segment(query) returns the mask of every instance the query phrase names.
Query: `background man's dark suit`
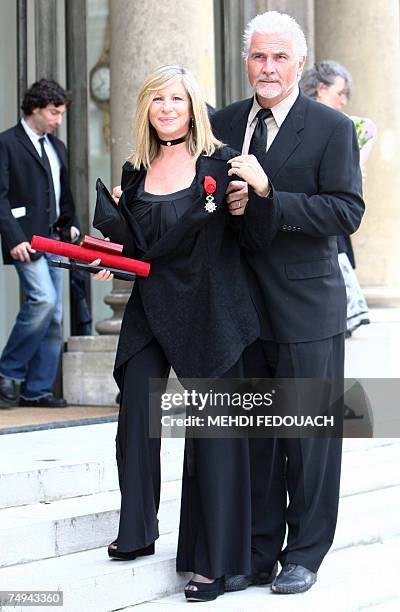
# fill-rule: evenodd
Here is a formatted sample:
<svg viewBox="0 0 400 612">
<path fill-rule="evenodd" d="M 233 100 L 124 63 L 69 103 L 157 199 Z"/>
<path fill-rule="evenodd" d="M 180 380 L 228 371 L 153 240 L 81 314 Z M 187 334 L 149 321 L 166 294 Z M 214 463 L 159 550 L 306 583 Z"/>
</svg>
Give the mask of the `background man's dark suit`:
<svg viewBox="0 0 400 612">
<path fill-rule="evenodd" d="M 63 271 L 50 267 L 50 256 L 28 253 L 29 245 L 33 234 L 58 238 L 64 229 L 67 239 L 76 234 L 77 224 L 74 219 L 74 206 L 67 175 L 65 146 L 60 140 L 47 133 L 47 137 L 59 163 L 59 207 L 58 211 L 55 193 L 55 180 L 50 170 L 50 163 L 46 153 L 48 169 L 23 125 L 18 125 L 0 134 L 0 230 L 4 263 L 15 266 L 25 298 L 0 358 L 0 400 L 3 406 L 18 403 L 18 394 L 15 381 L 21 382 L 19 405 L 50 407 L 62 407 L 66 405 L 65 399 L 54 397 L 51 390 L 55 380 L 62 344 Z M 36 112 L 24 118 L 31 123 L 30 129 L 38 137 L 38 121 L 43 127 L 43 132 L 60 122 L 64 106 L 61 102 L 59 115 L 53 115 L 51 109 L 57 113 L 57 107 L 50 104 L 35 108 Z M 64 100 L 63 90 L 55 83 L 43 80 L 33 85 L 25 95 L 24 105 L 35 89 L 41 95 L 45 93 L 56 96 L 55 101 Z"/>
<path fill-rule="evenodd" d="M 300 93 L 267 153 L 259 160 L 273 187 L 273 199 L 264 199 L 251 192 L 249 198 L 258 201 L 259 208 L 251 206 L 250 215 L 262 213 L 263 207 L 274 205 L 279 221 L 276 235 L 271 244 L 260 253 L 246 253 L 252 292 L 261 319 L 263 356 L 258 352 L 251 355 L 248 374 L 273 377 L 343 378 L 344 333 L 346 326 L 346 293 L 338 262 L 336 235 L 353 233 L 358 228 L 364 209 L 358 158 L 358 147 L 353 124 L 347 117 L 307 98 Z M 253 571 L 270 571 L 278 557 L 282 564 L 296 563 L 316 572 L 333 539 L 336 523 L 340 476 L 341 439 L 322 439 L 282 440 L 275 442 L 268 440 L 252 441 L 253 535 Z M 248 115 L 253 103 L 251 99 L 235 103 L 213 115 L 212 122 L 216 135 L 233 148 L 242 150 Z M 287 548 L 280 554 L 287 521 L 289 527 Z M 289 493 L 290 504 L 286 509 L 286 489 Z"/>
<path fill-rule="evenodd" d="M 0 134 L 0 228 L 2 240 L 3 259 L 5 264 L 9 264 L 13 262 L 9 251 L 18 244 L 24 241 L 30 241 L 33 234 L 37 234 L 45 236 L 49 235 L 49 213 L 50 201 L 48 177 L 45 166 L 28 136 L 19 122 L 16 126 Z M 60 216 L 56 225 L 64 229 L 70 228 L 72 224 L 78 226 L 74 218 L 74 207 L 73 200 L 67 177 L 67 154 L 65 146 L 62 141 L 51 135 L 47 135 L 58 155 L 61 165 L 60 177 L 61 181 Z M 26 214 L 17 219 L 12 216 L 11 209 L 26 207 Z"/>
</svg>

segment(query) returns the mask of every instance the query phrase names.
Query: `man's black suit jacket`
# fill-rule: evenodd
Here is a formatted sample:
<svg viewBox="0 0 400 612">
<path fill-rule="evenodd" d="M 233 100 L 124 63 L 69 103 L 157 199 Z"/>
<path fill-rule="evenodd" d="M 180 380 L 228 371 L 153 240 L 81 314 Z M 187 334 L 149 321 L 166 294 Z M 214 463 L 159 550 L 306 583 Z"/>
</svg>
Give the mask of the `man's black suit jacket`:
<svg viewBox="0 0 400 612">
<path fill-rule="evenodd" d="M 48 176 L 44 165 L 34 146 L 25 131 L 20 122 L 16 126 L 0 134 L 0 230 L 2 241 L 3 260 L 5 264 L 11 264 L 13 260 L 10 255 L 10 250 L 18 244 L 24 241 L 30 241 L 33 234 L 49 236 L 49 219 L 50 201 Z M 65 145 L 56 137 L 49 135 L 49 138 L 59 157 L 61 165 L 61 183 L 60 216 L 56 225 L 62 228 L 69 228 L 72 224 L 77 225 L 74 216 L 74 205 L 67 174 L 67 157 Z M 25 207 L 26 215 L 16 219 L 12 213 L 12 209 Z"/>
<path fill-rule="evenodd" d="M 284 343 L 304 342 L 322 339 L 344 332 L 346 325 L 346 296 L 344 283 L 338 264 L 337 235 L 351 234 L 358 228 L 364 211 L 359 163 L 359 151 L 353 123 L 348 117 L 308 98 L 300 93 L 264 158 L 259 160 L 273 185 L 272 203 L 278 223 L 276 234 L 271 243 L 260 252 L 247 252 L 250 282 L 262 325 L 262 338 Z M 233 148 L 241 151 L 248 117 L 252 104 L 252 99 L 232 104 L 213 115 L 212 122 L 216 135 Z M 259 198 L 250 188 L 250 201 L 259 203 L 257 208 L 253 204 L 244 219 L 254 224 L 253 214 L 261 214 L 272 200 Z M 259 241 L 261 246 L 264 238 L 260 232 Z"/>
</svg>

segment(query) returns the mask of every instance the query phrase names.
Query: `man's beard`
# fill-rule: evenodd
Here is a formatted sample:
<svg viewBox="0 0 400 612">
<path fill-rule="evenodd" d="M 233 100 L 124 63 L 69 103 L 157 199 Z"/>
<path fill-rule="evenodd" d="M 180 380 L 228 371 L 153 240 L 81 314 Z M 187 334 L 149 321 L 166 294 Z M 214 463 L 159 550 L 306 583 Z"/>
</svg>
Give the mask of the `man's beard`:
<svg viewBox="0 0 400 612">
<path fill-rule="evenodd" d="M 277 81 L 271 81 L 267 82 L 258 80 L 255 86 L 255 90 L 258 95 L 266 99 L 272 99 L 282 95 L 282 94 L 286 93 L 281 82 Z"/>
</svg>

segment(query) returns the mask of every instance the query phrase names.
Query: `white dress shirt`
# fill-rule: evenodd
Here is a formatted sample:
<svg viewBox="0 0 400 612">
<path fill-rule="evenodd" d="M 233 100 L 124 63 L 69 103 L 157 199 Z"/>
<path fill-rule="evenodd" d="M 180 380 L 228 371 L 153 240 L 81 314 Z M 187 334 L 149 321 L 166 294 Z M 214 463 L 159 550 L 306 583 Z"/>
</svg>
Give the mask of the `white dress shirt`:
<svg viewBox="0 0 400 612">
<path fill-rule="evenodd" d="M 41 158 L 41 146 L 39 140 L 40 138 L 44 137 L 44 147 L 50 164 L 54 189 L 55 195 L 56 208 L 57 220 L 60 215 L 61 180 L 60 173 L 61 167 L 61 163 L 57 153 L 46 133 L 40 136 L 31 129 L 24 118 L 22 118 L 21 123 L 25 131 L 39 155 Z"/>
<path fill-rule="evenodd" d="M 296 100 L 299 94 L 299 88 L 297 85 L 290 94 L 280 102 L 271 108 L 272 116 L 265 119 L 268 131 L 268 135 L 266 151 L 269 149 L 278 133 L 279 130 Z M 242 148 L 242 154 L 248 154 L 250 144 L 257 122 L 257 113 L 262 108 L 258 103 L 256 95 L 254 95 L 253 104 L 248 117 L 247 125 Z"/>
</svg>

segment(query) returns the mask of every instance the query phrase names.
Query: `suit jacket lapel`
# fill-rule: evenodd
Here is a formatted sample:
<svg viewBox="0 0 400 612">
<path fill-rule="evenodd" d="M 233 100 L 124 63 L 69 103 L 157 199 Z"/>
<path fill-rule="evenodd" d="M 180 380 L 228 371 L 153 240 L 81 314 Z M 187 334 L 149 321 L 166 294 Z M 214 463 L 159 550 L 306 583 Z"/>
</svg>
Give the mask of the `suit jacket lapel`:
<svg viewBox="0 0 400 612">
<path fill-rule="evenodd" d="M 228 140 L 230 147 L 237 150 L 241 153 L 247 125 L 248 116 L 252 106 L 253 98 L 247 100 L 243 101 L 243 107 L 237 111 L 232 119 L 230 126 L 231 134 Z"/>
<path fill-rule="evenodd" d="M 281 126 L 271 146 L 268 150 L 262 164 L 269 177 L 272 181 L 274 177 L 292 154 L 299 144 L 302 138 L 301 133 L 304 127 L 305 112 L 307 104 L 307 99 L 301 92 L 299 96 L 289 112 L 285 120 Z"/>
<path fill-rule="evenodd" d="M 46 168 L 43 163 L 41 158 L 29 137 L 28 136 L 25 131 L 21 124 L 22 123 L 18 123 L 15 129 L 16 136 L 20 142 L 47 173 Z"/>
</svg>

